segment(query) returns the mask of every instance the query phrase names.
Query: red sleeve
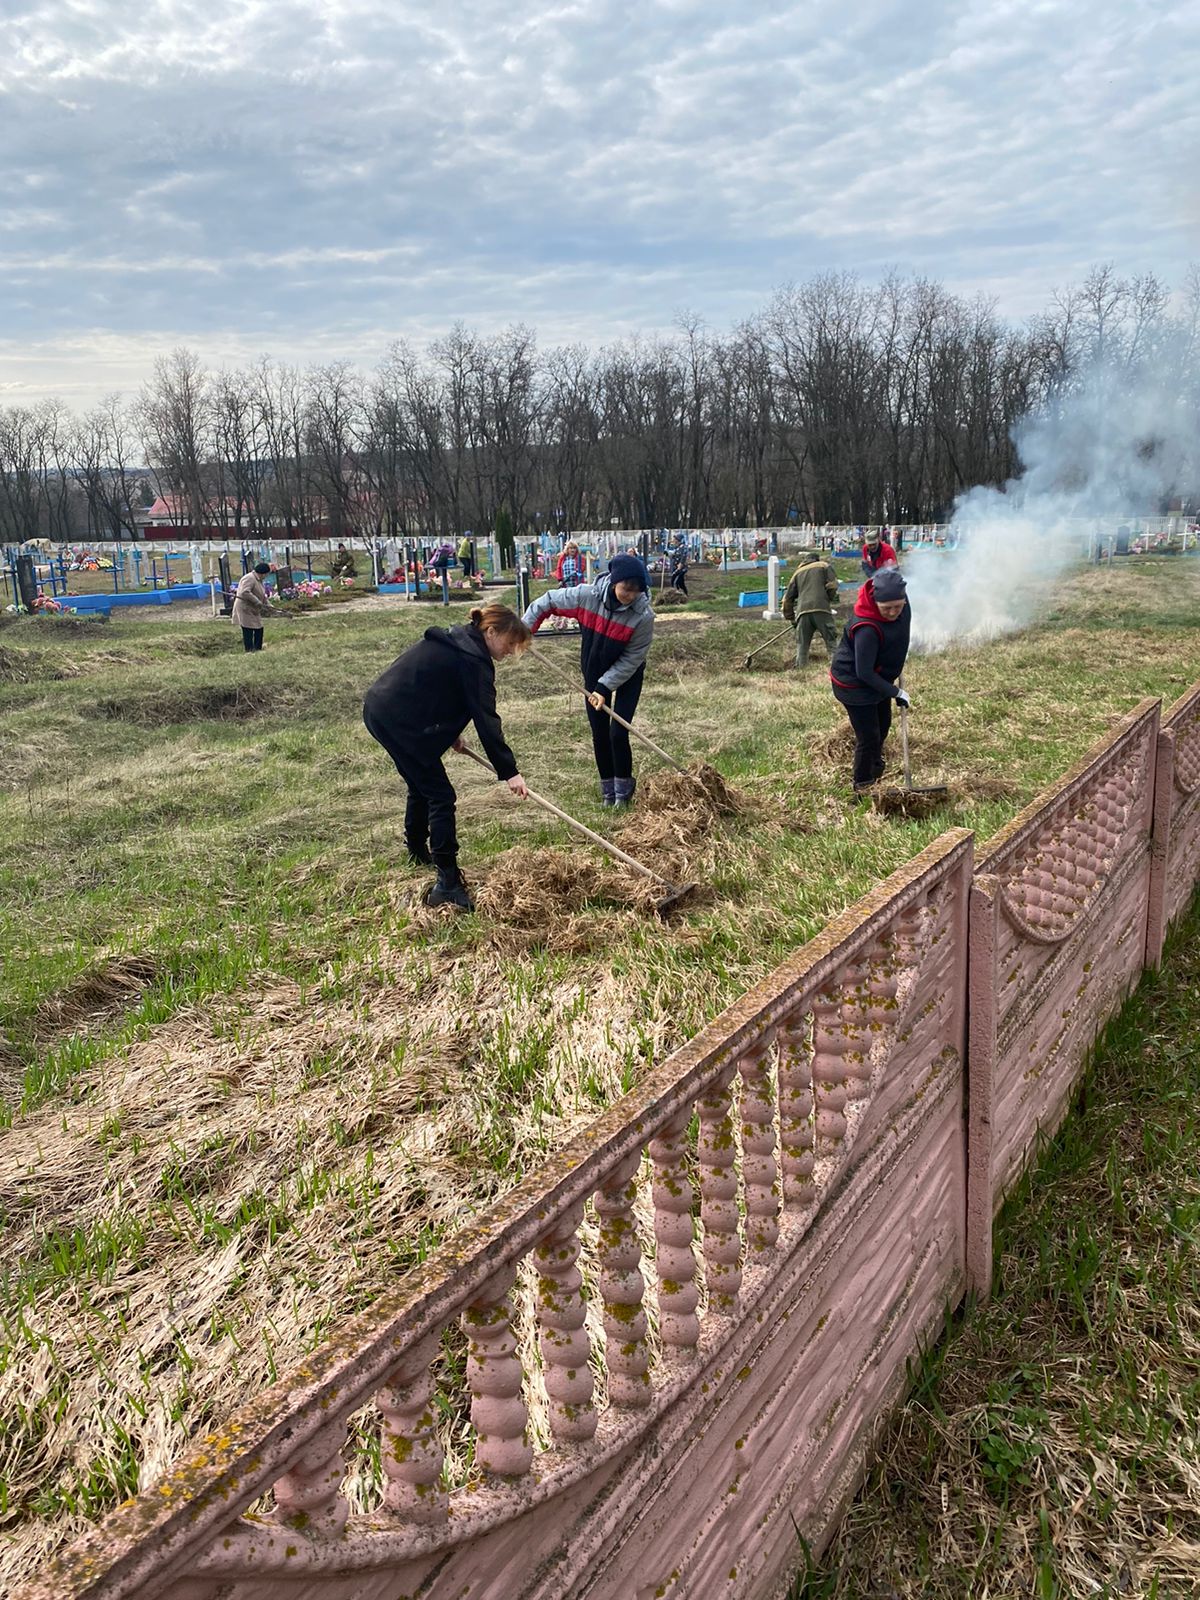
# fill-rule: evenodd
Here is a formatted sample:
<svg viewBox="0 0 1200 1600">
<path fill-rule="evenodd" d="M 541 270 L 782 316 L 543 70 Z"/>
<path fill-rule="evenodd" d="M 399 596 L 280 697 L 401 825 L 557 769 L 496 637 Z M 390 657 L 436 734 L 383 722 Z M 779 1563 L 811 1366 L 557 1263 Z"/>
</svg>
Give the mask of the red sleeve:
<svg viewBox="0 0 1200 1600">
<path fill-rule="evenodd" d="M 885 543 L 881 543 L 881 547 L 883 554 L 883 560 L 885 563 L 889 562 L 898 565 L 896 552 L 890 544 Z"/>
</svg>

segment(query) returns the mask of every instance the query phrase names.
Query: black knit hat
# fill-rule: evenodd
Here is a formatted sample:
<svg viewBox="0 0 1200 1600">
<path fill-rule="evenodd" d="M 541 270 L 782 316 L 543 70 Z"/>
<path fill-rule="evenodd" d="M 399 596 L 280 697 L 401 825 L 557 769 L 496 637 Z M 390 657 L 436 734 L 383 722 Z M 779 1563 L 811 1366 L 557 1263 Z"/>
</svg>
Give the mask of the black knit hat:
<svg viewBox="0 0 1200 1600">
<path fill-rule="evenodd" d="M 629 555 L 617 555 L 609 564 L 608 573 L 613 585 L 623 581 L 636 583 L 641 591 L 646 592 L 649 586 L 647 570 L 643 562 L 637 557 Z"/>
<path fill-rule="evenodd" d="M 878 603 L 889 603 L 906 599 L 906 583 L 898 567 L 889 564 L 881 568 L 875 575 L 872 581 L 874 600 Z"/>
</svg>

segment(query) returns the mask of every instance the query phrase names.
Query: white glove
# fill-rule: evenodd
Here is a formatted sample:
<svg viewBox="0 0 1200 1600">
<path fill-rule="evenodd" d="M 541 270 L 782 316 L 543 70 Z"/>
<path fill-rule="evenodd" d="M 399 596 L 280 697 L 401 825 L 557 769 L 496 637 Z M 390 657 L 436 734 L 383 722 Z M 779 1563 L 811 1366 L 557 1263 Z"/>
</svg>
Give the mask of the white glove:
<svg viewBox="0 0 1200 1600">
<path fill-rule="evenodd" d="M 901 689 L 897 691 L 896 700 L 896 704 L 903 709 L 910 709 L 911 703 L 908 695 L 905 690 Z"/>
</svg>

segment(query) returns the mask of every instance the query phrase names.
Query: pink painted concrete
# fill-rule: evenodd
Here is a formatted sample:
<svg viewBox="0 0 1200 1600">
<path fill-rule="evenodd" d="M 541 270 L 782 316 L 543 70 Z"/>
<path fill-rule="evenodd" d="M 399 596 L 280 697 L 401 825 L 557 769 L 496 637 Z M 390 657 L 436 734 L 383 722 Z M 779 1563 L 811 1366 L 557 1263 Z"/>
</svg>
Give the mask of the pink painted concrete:
<svg viewBox="0 0 1200 1600">
<path fill-rule="evenodd" d="M 1145 701 L 1060 782 L 1020 815 L 980 852 L 971 900 L 971 939 L 969 1256 L 974 1290 L 985 1294 L 990 1286 L 992 1217 L 1028 1162 L 1040 1139 L 1053 1132 L 1065 1113 L 1095 1035 L 1136 983 L 1144 964 L 1149 902 L 1159 701 Z"/>
<path fill-rule="evenodd" d="M 1195 686 L 1177 701 L 1165 715 L 1158 742 L 1158 768 L 1156 784 L 1155 846 L 1146 957 L 1148 966 L 1159 962 L 1166 933 L 1190 902 L 1200 876 L 1200 686 Z"/>
</svg>

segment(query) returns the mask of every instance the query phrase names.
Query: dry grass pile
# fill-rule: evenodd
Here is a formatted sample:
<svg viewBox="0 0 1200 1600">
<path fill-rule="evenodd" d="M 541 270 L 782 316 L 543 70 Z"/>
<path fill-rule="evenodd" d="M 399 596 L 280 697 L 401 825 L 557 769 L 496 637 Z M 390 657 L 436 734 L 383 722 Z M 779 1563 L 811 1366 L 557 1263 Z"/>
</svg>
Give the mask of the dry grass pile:
<svg viewBox="0 0 1200 1600">
<path fill-rule="evenodd" d="M 939 810 L 954 804 L 956 797 L 949 787 L 922 790 L 918 788 L 910 790 L 895 786 L 880 786 L 871 793 L 870 802 L 874 809 L 882 815 L 922 819 L 933 815 Z"/>
<path fill-rule="evenodd" d="M 640 817 L 654 813 L 668 813 L 674 816 L 731 816 L 748 812 L 753 807 L 747 796 L 730 786 L 718 771 L 708 763 L 697 760 L 688 764 L 686 775 L 672 768 L 663 769 L 639 778 L 635 806 Z"/>
<path fill-rule="evenodd" d="M 277 689 L 255 684 L 234 685 L 197 685 L 182 689 L 170 689 L 96 700 L 93 709 L 100 717 L 147 727 L 164 726 L 199 719 L 242 720 L 284 710 L 282 697 Z"/>
<path fill-rule="evenodd" d="M 144 989 L 161 975 L 161 963 L 153 956 L 141 953 L 124 953 L 98 960 L 61 992 L 42 1004 L 35 1017 L 34 1034 L 43 1046 L 50 1036 L 77 1031 L 85 1025 L 93 1027 L 139 1000 Z"/>
<path fill-rule="evenodd" d="M 614 860 L 602 857 L 598 848 L 581 842 L 579 850 L 513 848 L 494 858 L 474 894 L 480 913 L 502 924 L 539 932 L 560 919 L 568 918 L 589 906 L 619 908 L 650 912 L 662 892 L 660 887 Z"/>
<path fill-rule="evenodd" d="M 844 767 L 853 756 L 855 744 L 853 731 L 845 720 L 840 719 L 824 733 L 814 737 L 807 743 L 813 758 L 820 765 Z"/>
</svg>

